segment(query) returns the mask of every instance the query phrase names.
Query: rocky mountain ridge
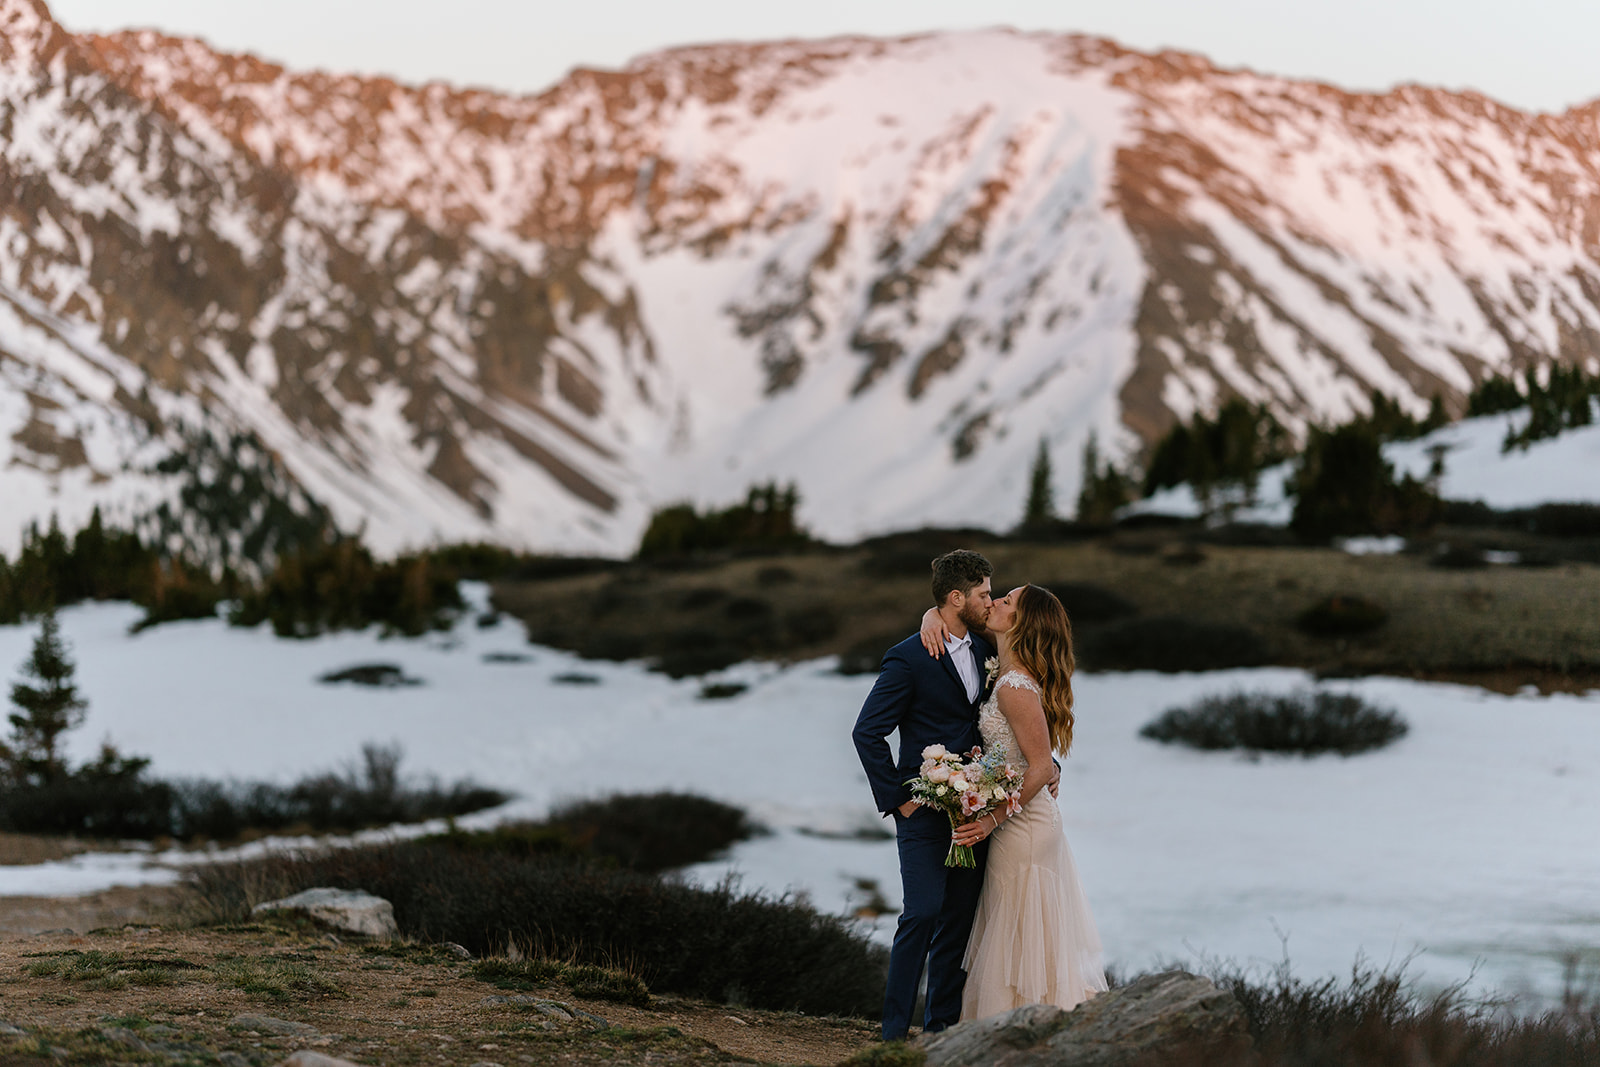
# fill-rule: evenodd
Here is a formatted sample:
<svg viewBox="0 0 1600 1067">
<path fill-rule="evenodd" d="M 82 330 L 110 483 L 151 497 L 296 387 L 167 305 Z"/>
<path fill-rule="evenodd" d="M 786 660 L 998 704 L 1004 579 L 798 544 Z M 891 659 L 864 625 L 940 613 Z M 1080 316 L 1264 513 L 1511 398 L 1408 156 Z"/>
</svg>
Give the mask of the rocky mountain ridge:
<svg viewBox="0 0 1600 1067">
<path fill-rule="evenodd" d="M 1178 419 L 1238 394 L 1271 405 L 1291 427 L 1362 411 L 1374 387 L 1420 412 L 1436 392 L 1455 405 L 1485 373 L 1552 360 L 1600 365 L 1600 104 L 1537 116 L 1473 95 L 1410 87 L 1377 96 L 1215 67 L 1195 55 L 1137 53 L 1100 39 L 998 31 L 683 48 L 644 57 L 618 72 L 577 70 L 547 92 L 525 97 L 285 69 L 150 32 L 73 36 L 36 0 L 0 0 L 0 548 L 29 518 L 81 523 L 93 505 L 132 515 L 175 496 L 154 465 L 200 430 L 254 433 L 305 491 L 384 552 L 438 540 L 487 539 L 545 551 L 628 552 L 653 506 L 682 498 L 724 503 L 767 478 L 799 484 L 804 521 L 831 538 L 925 523 L 1009 526 L 1019 516 L 1028 462 L 1042 436 L 1056 459 L 1058 499 L 1070 499 L 1087 433 L 1130 455 Z"/>
</svg>

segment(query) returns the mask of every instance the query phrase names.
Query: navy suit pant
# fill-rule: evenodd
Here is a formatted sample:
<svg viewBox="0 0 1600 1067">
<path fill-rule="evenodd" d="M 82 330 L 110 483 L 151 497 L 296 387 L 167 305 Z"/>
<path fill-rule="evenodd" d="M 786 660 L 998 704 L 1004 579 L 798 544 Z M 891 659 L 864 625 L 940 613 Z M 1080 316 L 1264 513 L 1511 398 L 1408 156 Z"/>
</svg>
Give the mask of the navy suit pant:
<svg viewBox="0 0 1600 1067">
<path fill-rule="evenodd" d="M 904 901 L 890 956 L 883 1017 L 883 1036 L 887 1041 L 906 1037 L 925 963 L 928 975 L 924 1030 L 936 1033 L 959 1020 L 965 974 L 961 965 L 974 920 L 988 845 L 987 839 L 975 847 L 976 868 L 945 867 L 945 859 L 951 845 L 951 827 L 946 814 L 921 807 L 908 818 L 894 814 Z"/>
</svg>

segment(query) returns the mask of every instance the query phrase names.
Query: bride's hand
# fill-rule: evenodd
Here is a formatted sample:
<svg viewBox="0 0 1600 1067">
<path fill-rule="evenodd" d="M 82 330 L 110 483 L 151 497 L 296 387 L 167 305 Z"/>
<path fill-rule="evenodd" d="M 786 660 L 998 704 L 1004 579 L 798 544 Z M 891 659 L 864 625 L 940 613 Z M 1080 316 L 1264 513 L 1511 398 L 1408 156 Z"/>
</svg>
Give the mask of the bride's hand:
<svg viewBox="0 0 1600 1067">
<path fill-rule="evenodd" d="M 998 827 L 1002 821 L 994 812 L 988 812 L 971 822 L 962 824 L 953 831 L 953 839 L 956 844 L 968 847 L 978 844 L 990 836 Z"/>
<path fill-rule="evenodd" d="M 937 660 L 945 651 L 949 632 L 936 608 L 929 608 L 924 614 L 919 634 L 923 645 L 930 655 Z"/>
</svg>

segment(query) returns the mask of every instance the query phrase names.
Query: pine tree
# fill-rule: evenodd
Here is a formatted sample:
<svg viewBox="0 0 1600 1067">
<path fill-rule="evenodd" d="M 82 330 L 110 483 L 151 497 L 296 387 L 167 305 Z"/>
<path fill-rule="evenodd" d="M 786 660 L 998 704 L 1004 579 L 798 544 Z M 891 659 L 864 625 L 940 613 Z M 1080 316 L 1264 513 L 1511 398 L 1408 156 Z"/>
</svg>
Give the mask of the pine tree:
<svg viewBox="0 0 1600 1067">
<path fill-rule="evenodd" d="M 1095 524 L 1111 523 L 1119 509 L 1129 502 L 1133 493 L 1133 480 L 1108 459 L 1102 468 L 1096 436 L 1091 433 L 1084 447 L 1081 485 L 1077 505 L 1077 518 L 1079 522 Z"/>
<path fill-rule="evenodd" d="M 1055 517 L 1055 512 L 1052 482 L 1052 469 L 1046 440 L 1041 437 L 1030 475 L 1029 491 L 1022 526 L 1026 528 L 1036 528 L 1049 524 Z"/>
<path fill-rule="evenodd" d="M 9 715 L 13 733 L 5 753 L 13 781 L 37 784 L 53 783 L 66 775 L 67 770 L 61 746 L 62 734 L 82 724 L 87 704 L 79 695 L 73 681 L 74 667 L 60 634 L 57 618 L 53 610 L 43 616 L 41 629 L 29 658 L 21 668 L 25 680 L 12 684 L 11 701 L 18 710 Z"/>
</svg>

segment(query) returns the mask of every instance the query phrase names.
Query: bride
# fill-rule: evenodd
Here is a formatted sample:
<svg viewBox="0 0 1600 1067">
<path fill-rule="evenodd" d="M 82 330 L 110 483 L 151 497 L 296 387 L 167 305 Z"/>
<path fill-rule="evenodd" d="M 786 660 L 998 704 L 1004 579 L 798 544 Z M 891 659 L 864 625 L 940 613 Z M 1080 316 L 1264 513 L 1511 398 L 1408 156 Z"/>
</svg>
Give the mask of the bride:
<svg viewBox="0 0 1600 1067">
<path fill-rule="evenodd" d="M 1074 722 L 1071 677 L 1075 667 L 1070 620 L 1058 597 L 1042 587 L 1024 584 L 993 603 L 987 627 L 997 639 L 998 655 L 993 692 L 980 707 L 978 723 L 986 753 L 1003 748 L 1012 763 L 1025 768 L 1020 812 L 1008 816 L 1002 808 L 956 828 L 954 841 L 969 846 L 992 837 L 977 913 L 962 965 L 966 973 L 961 1020 L 987 1017 L 1029 1004 L 1052 1004 L 1069 1010 L 1108 987 L 1101 964 L 1101 944 L 1064 834 L 1060 809 L 1046 787 L 1053 775 L 1052 750 L 1066 754 L 1071 748 Z M 935 658 L 946 648 L 942 620 L 932 610 L 923 619 L 922 640 Z"/>
</svg>

